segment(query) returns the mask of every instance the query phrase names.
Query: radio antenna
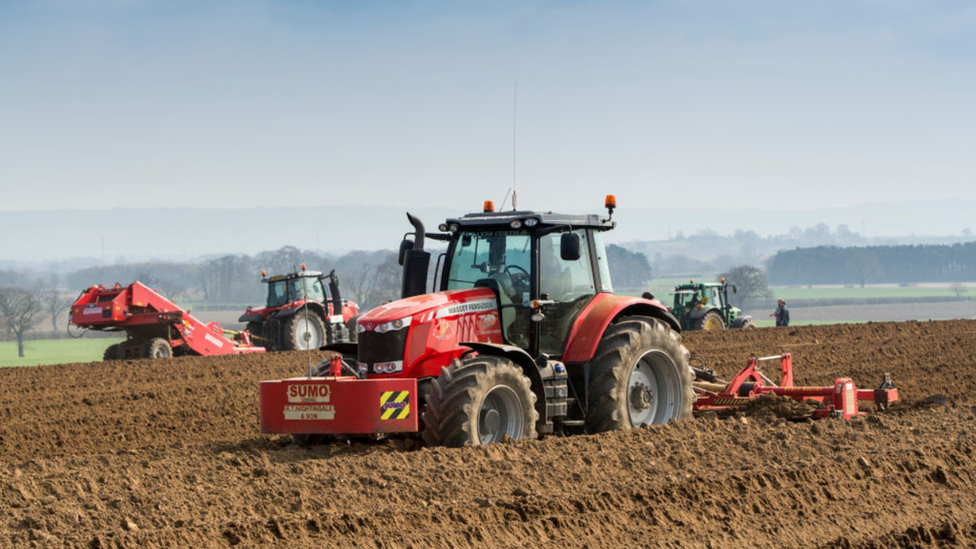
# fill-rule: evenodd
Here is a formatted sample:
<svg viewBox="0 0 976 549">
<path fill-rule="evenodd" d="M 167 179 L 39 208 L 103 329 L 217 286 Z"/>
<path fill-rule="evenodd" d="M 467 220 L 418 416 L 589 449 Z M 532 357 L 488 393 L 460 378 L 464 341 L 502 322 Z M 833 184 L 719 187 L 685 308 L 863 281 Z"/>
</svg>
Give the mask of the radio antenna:
<svg viewBox="0 0 976 549">
<path fill-rule="evenodd" d="M 516 165 L 517 123 L 517 81 L 514 87 L 513 118 L 513 178 L 512 193 L 513 211 L 517 211 L 516 169 L 517 163 Z"/>
</svg>

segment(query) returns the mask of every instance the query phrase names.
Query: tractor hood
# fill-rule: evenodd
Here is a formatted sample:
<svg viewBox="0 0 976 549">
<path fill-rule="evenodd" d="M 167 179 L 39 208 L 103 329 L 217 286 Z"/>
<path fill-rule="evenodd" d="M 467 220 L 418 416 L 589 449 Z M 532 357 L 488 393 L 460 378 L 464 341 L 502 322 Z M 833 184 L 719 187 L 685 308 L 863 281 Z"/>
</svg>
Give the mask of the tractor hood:
<svg viewBox="0 0 976 549">
<path fill-rule="evenodd" d="M 378 326 L 386 323 L 411 317 L 421 313 L 437 311 L 436 317 L 439 318 L 480 311 L 494 310 L 497 306 L 496 296 L 490 288 L 471 288 L 467 289 L 450 290 L 416 296 L 389 302 L 373 309 L 362 315 L 358 320 L 359 331 L 371 331 Z"/>
</svg>

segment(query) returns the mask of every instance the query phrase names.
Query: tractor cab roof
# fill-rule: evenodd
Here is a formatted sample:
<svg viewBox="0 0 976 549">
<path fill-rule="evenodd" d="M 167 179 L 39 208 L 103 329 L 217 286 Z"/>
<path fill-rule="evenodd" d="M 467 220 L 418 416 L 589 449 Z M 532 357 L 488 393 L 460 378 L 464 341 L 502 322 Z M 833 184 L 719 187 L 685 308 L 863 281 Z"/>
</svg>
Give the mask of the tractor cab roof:
<svg viewBox="0 0 976 549">
<path fill-rule="evenodd" d="M 275 282 L 283 280 L 289 280 L 297 278 L 319 278 L 323 276 L 323 273 L 319 271 L 309 270 L 304 270 L 281 275 L 276 275 L 263 278 L 262 281 L 267 283 L 270 282 Z"/>
<path fill-rule="evenodd" d="M 472 213 L 459 218 L 450 218 L 441 226 L 441 230 L 453 232 L 459 229 L 477 230 L 494 229 L 546 228 L 564 226 L 570 226 L 574 228 L 591 228 L 601 231 L 612 230 L 615 226 L 615 222 L 595 214 L 562 214 L 550 212 L 516 211 Z"/>
<path fill-rule="evenodd" d="M 724 283 L 708 282 L 697 282 L 693 283 L 686 283 L 675 286 L 675 293 L 684 293 L 694 291 L 701 288 L 722 287 Z"/>
</svg>

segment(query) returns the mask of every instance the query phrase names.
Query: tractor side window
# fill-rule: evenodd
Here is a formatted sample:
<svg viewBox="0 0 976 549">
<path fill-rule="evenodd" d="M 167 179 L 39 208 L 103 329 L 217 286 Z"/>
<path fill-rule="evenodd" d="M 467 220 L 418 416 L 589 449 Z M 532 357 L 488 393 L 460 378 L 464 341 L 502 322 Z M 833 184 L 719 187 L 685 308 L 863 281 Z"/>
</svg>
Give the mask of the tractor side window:
<svg viewBox="0 0 976 549">
<path fill-rule="evenodd" d="M 288 303 L 287 290 L 285 281 L 277 281 L 268 283 L 268 291 L 267 306 L 273 308 L 282 306 Z"/>
<path fill-rule="evenodd" d="M 605 244 L 604 244 L 602 232 L 594 231 L 593 236 L 597 257 L 597 262 L 599 271 L 601 287 L 599 292 L 613 293 L 613 291 Z"/>
<path fill-rule="evenodd" d="M 540 327 L 540 351 L 547 354 L 558 356 L 562 355 L 569 333 L 576 318 L 597 292 L 592 269 L 586 231 L 577 231 L 581 238 L 579 259 L 574 261 L 562 261 L 560 250 L 560 232 L 542 236 L 539 242 L 540 288 L 542 293 L 546 293 L 555 303 L 548 308 Z"/>
<path fill-rule="evenodd" d="M 573 261 L 565 261 L 561 260 L 560 245 L 561 233 L 554 233 L 540 237 L 540 267 L 541 293 L 547 293 L 551 299 L 560 302 L 566 302 L 573 301 L 583 296 L 590 296 L 595 295 L 596 291 L 589 254 L 589 248 L 586 231 L 576 231 L 581 237 L 579 260 Z"/>
<path fill-rule="evenodd" d="M 710 294 L 709 304 L 716 307 L 722 307 L 723 305 L 721 297 L 721 293 L 719 288 L 715 287 L 710 289 Z"/>
</svg>

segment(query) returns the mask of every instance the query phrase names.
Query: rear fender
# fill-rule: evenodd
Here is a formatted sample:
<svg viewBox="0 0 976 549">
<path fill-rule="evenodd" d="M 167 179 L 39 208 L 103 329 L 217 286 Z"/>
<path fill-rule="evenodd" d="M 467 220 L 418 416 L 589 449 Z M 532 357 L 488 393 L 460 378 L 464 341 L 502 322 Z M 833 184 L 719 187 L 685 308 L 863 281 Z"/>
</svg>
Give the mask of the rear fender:
<svg viewBox="0 0 976 549">
<path fill-rule="evenodd" d="M 717 311 L 722 312 L 716 307 L 712 306 L 708 306 L 697 309 L 692 310 L 688 316 L 693 320 L 696 320 L 703 317 L 708 313 L 713 311 Z"/>
<path fill-rule="evenodd" d="M 676 332 L 682 331 L 677 320 L 660 301 L 628 296 L 618 296 L 607 293 L 601 293 L 596 296 L 577 318 L 572 327 L 566 348 L 562 358 L 563 362 L 587 362 L 593 357 L 604 332 L 610 324 L 621 317 L 632 316 L 643 316 L 659 319 Z"/>
<path fill-rule="evenodd" d="M 324 317 L 325 315 L 323 306 L 317 302 L 313 301 L 306 301 L 303 306 L 288 307 L 280 309 L 274 316 L 275 318 L 284 319 L 293 316 L 307 307 L 310 311 L 315 313 L 320 317 Z"/>
</svg>

